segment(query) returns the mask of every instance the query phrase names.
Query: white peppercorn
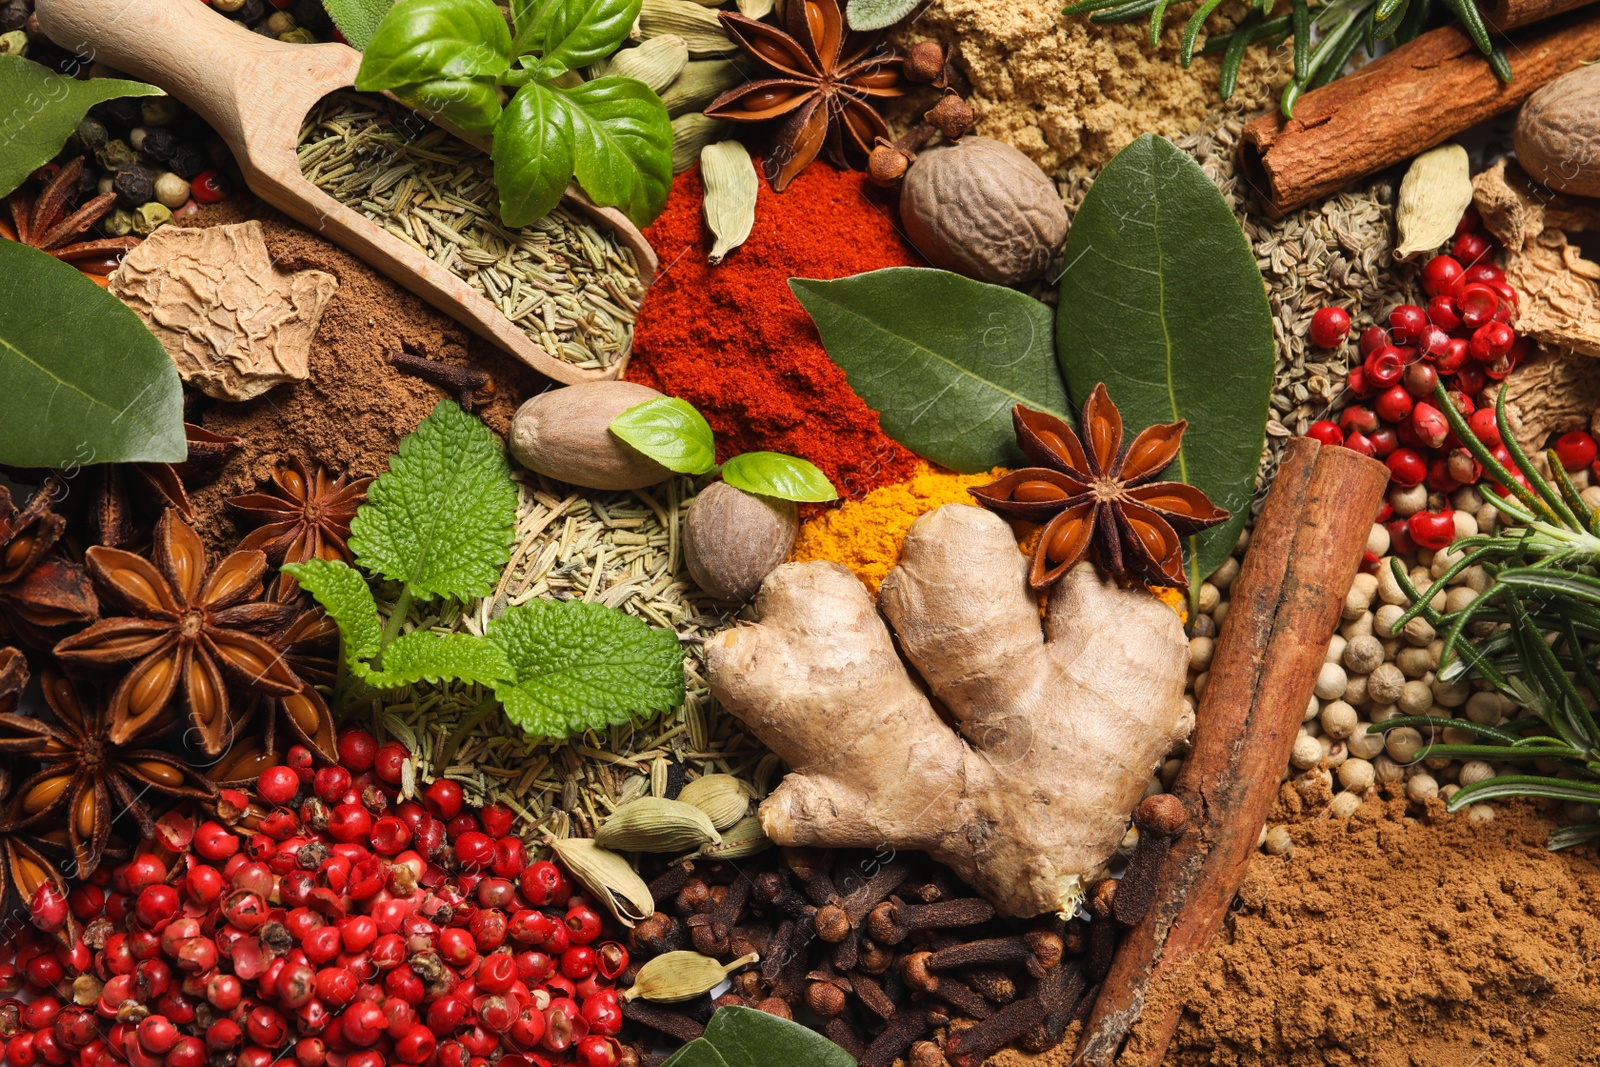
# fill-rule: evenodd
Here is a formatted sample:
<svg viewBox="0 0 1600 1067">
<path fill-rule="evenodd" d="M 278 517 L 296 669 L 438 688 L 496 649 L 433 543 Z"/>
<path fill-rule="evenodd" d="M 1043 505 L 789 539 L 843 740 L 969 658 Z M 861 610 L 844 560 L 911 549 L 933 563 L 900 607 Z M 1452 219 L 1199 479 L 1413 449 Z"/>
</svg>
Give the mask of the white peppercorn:
<svg viewBox="0 0 1600 1067">
<path fill-rule="evenodd" d="M 1216 623 L 1220 626 L 1224 620 L 1229 609 L 1229 602 L 1224 600 L 1219 603 L 1211 614 Z"/>
<path fill-rule="evenodd" d="M 1320 713 L 1321 705 L 1314 693 L 1309 699 L 1302 721 L 1307 722 L 1317 719 Z"/>
<path fill-rule="evenodd" d="M 1458 510 L 1453 511 L 1453 518 L 1457 539 L 1475 536 L 1479 533 L 1478 524 L 1473 512 Z"/>
<path fill-rule="evenodd" d="M 1446 727 L 1441 733 L 1440 739 L 1444 744 L 1455 745 L 1470 745 L 1478 742 L 1478 736 L 1473 732 L 1456 727 Z"/>
<path fill-rule="evenodd" d="M 1207 581 L 1201 583 L 1197 597 L 1197 609 L 1204 614 L 1212 614 L 1220 602 L 1220 592 L 1216 586 Z"/>
<path fill-rule="evenodd" d="M 1267 829 L 1264 844 L 1265 851 L 1270 855 L 1284 857 L 1290 855 L 1293 850 L 1293 839 L 1288 828 L 1283 825 L 1278 825 Z"/>
<path fill-rule="evenodd" d="M 1351 587 L 1347 593 L 1342 611 L 1342 618 L 1348 621 L 1357 618 L 1369 609 L 1376 595 L 1378 582 L 1376 575 L 1363 573 L 1357 573 Z"/>
<path fill-rule="evenodd" d="M 1359 707 L 1370 703 L 1367 686 L 1367 675 L 1356 674 L 1350 676 L 1342 699 L 1347 703 Z"/>
<path fill-rule="evenodd" d="M 1354 815 L 1361 803 L 1361 797 L 1356 792 L 1341 792 L 1334 797 L 1328 808 L 1328 814 L 1333 818 L 1347 819 Z"/>
<path fill-rule="evenodd" d="M 191 191 L 190 183 L 174 173 L 167 171 L 156 176 L 154 188 L 155 199 L 170 209 L 175 210 L 181 207 L 190 199 Z"/>
<path fill-rule="evenodd" d="M 1179 758 L 1172 758 L 1164 761 L 1160 769 L 1159 776 L 1164 788 L 1170 790 L 1183 766 L 1183 760 Z"/>
<path fill-rule="evenodd" d="M 1338 699 L 1343 695 L 1348 679 L 1345 670 L 1337 663 L 1324 662 L 1320 668 L 1314 691 L 1316 696 L 1325 701 Z"/>
<path fill-rule="evenodd" d="M 1493 821 L 1495 816 L 1493 808 L 1489 805 L 1480 803 L 1468 806 L 1466 813 L 1468 821 L 1479 824 L 1485 824 Z"/>
<path fill-rule="evenodd" d="M 1394 660 L 1395 666 L 1409 679 L 1420 679 L 1431 670 L 1431 660 L 1425 648 L 1406 647 L 1398 651 Z"/>
<path fill-rule="evenodd" d="M 1384 604 L 1395 605 L 1403 605 L 1408 602 L 1408 598 L 1393 571 L 1392 557 L 1379 560 L 1376 574 L 1377 582 L 1377 596 Z"/>
<path fill-rule="evenodd" d="M 1392 663 L 1383 663 L 1371 671 L 1368 680 L 1368 696 L 1374 702 L 1380 704 L 1395 704 L 1400 697 L 1407 680 L 1400 667 Z"/>
<path fill-rule="evenodd" d="M 1195 677 L 1192 684 L 1192 690 L 1197 700 L 1202 697 L 1209 680 L 1209 671 L 1202 672 Z"/>
<path fill-rule="evenodd" d="M 1376 785 L 1376 773 L 1372 763 L 1363 758 L 1349 758 L 1338 769 L 1337 776 L 1343 788 L 1356 794 L 1365 793 Z"/>
<path fill-rule="evenodd" d="M 1474 692 L 1467 700 L 1464 706 L 1466 718 L 1475 723 L 1482 725 L 1495 725 L 1501 721 L 1502 713 L 1502 704 L 1499 694 L 1492 692 Z"/>
<path fill-rule="evenodd" d="M 1197 671 L 1207 671 L 1211 663 L 1214 651 L 1214 641 L 1208 637 L 1194 637 L 1189 641 L 1190 661 L 1191 668 Z"/>
<path fill-rule="evenodd" d="M 1428 501 L 1428 490 L 1425 484 L 1420 484 L 1409 487 L 1396 487 L 1389 492 L 1388 499 L 1396 516 L 1406 518 L 1426 508 Z"/>
<path fill-rule="evenodd" d="M 1474 486 L 1461 486 L 1451 496 L 1452 509 L 1474 513 L 1480 508 L 1486 503 Z"/>
<path fill-rule="evenodd" d="M 1368 611 L 1362 614 L 1359 618 L 1343 623 L 1340 628 L 1339 633 L 1348 640 L 1357 637 L 1373 634 L 1373 623 L 1374 617 L 1372 612 Z"/>
<path fill-rule="evenodd" d="M 1479 528 L 1480 534 L 1492 534 L 1499 524 L 1499 512 L 1491 505 L 1485 504 L 1474 513 L 1474 518 Z"/>
<path fill-rule="evenodd" d="M 1409 799 L 1418 803 L 1425 803 L 1438 797 L 1439 791 L 1439 784 L 1433 776 L 1425 773 L 1418 773 L 1406 781 L 1406 792 Z"/>
<path fill-rule="evenodd" d="M 1406 681 L 1397 703 L 1403 715 L 1424 715 L 1432 705 L 1432 689 L 1426 682 L 1419 680 Z"/>
<path fill-rule="evenodd" d="M 1342 700 L 1335 700 L 1325 706 L 1319 717 L 1322 728 L 1330 737 L 1341 740 L 1349 737 L 1355 732 L 1359 719 L 1355 710 L 1350 704 Z"/>
<path fill-rule="evenodd" d="M 1239 561 L 1230 555 L 1207 580 L 1220 590 L 1228 590 L 1239 573 Z"/>
<path fill-rule="evenodd" d="M 1389 552 L 1391 544 L 1391 538 L 1386 526 L 1375 522 L 1369 531 L 1366 547 L 1366 551 L 1381 559 Z"/>
<path fill-rule="evenodd" d="M 1315 738 L 1319 738 L 1324 734 L 1319 719 L 1314 719 L 1310 721 L 1302 723 L 1299 729 L 1299 733 Z"/>
<path fill-rule="evenodd" d="M 1429 565 L 1429 574 L 1436 581 L 1440 579 L 1454 566 L 1464 558 L 1465 552 L 1442 550 L 1435 553 Z"/>
<path fill-rule="evenodd" d="M 1317 740 L 1324 745 L 1322 766 L 1335 771 L 1347 761 L 1351 754 L 1347 744 L 1343 741 L 1322 737 Z"/>
<path fill-rule="evenodd" d="M 1489 779 L 1495 776 L 1495 771 L 1489 762 L 1482 760 L 1468 760 L 1462 764 L 1457 776 L 1458 782 L 1463 786 L 1470 786 Z"/>
<path fill-rule="evenodd" d="M 1306 770 L 1316 765 L 1322 757 L 1322 749 L 1316 738 L 1305 734 L 1300 734 L 1296 739 L 1293 745 L 1290 758 L 1291 765 L 1300 770 Z"/>
<path fill-rule="evenodd" d="M 1441 682 L 1436 678 L 1432 684 L 1432 690 L 1435 702 L 1444 707 L 1451 708 L 1459 707 L 1466 703 L 1471 694 L 1471 687 L 1465 682 Z"/>
<path fill-rule="evenodd" d="M 1394 603 L 1386 603 L 1375 611 L 1373 632 L 1381 637 L 1389 637 L 1398 636 L 1395 626 L 1404 614 L 1404 609 Z"/>
<path fill-rule="evenodd" d="M 1455 613 L 1461 611 L 1470 606 L 1480 593 L 1464 584 L 1453 586 L 1447 593 L 1445 609 L 1447 613 Z"/>
<path fill-rule="evenodd" d="M 1368 732 L 1367 724 L 1362 723 L 1346 740 L 1346 744 L 1352 757 L 1370 761 L 1384 751 L 1384 735 L 1378 732 Z"/>
<path fill-rule="evenodd" d="M 1583 502 L 1591 511 L 1600 508 L 1600 487 L 1594 486 L 1585 489 L 1580 492 L 1580 498 Z"/>
<path fill-rule="evenodd" d="M 1344 666 L 1351 672 L 1358 674 L 1369 674 L 1384 663 L 1383 643 L 1373 635 L 1366 635 L 1351 639 L 1346 642 L 1342 659 Z"/>
<path fill-rule="evenodd" d="M 1336 634 L 1331 637 L 1325 653 L 1325 662 L 1337 663 L 1341 661 L 1348 641 L 1341 635 Z"/>
<path fill-rule="evenodd" d="M 1404 639 L 1414 647 L 1424 647 L 1435 639 L 1435 631 L 1431 624 L 1424 618 L 1418 616 L 1408 621 L 1405 625 L 1402 632 Z"/>
<path fill-rule="evenodd" d="M 1385 753 L 1398 764 L 1408 764 L 1414 760 L 1416 752 L 1420 750 L 1424 743 L 1421 733 L 1413 727 L 1401 727 L 1387 731 L 1385 738 Z"/>
<path fill-rule="evenodd" d="M 1381 784 L 1392 784 L 1403 780 L 1405 776 L 1405 769 L 1386 754 L 1380 754 L 1371 760 L 1377 782 Z"/>
<path fill-rule="evenodd" d="M 1448 802 L 1461 788 L 1458 784 L 1452 783 L 1447 783 L 1439 787 L 1438 795 L 1440 799 Z"/>
<path fill-rule="evenodd" d="M 1297 777 L 1295 783 L 1298 790 L 1307 801 L 1314 801 L 1332 792 L 1333 774 L 1327 768 L 1315 767 L 1304 772 Z"/>
</svg>

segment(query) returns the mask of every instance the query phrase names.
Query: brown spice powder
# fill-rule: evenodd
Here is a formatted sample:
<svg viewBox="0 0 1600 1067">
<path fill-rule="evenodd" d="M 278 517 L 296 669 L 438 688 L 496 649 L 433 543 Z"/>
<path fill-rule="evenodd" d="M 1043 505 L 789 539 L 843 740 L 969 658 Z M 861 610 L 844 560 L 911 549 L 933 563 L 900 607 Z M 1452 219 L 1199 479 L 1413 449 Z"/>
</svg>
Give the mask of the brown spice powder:
<svg viewBox="0 0 1600 1067">
<path fill-rule="evenodd" d="M 1339 821 L 1312 810 L 1290 826 L 1296 849 L 1288 858 L 1254 857 L 1233 916 L 1187 980 L 1167 997 L 1181 1001 L 1183 1018 L 1164 1062 L 1169 1067 L 1523 1067 L 1600 1064 L 1600 865 L 1591 847 L 1551 854 L 1543 844 L 1554 824 L 1528 801 L 1499 804 L 1489 824 L 1446 813 L 1436 801 L 1421 818 L 1407 818 L 1404 800 L 1369 797 L 1353 818 Z M 1035 1058 L 1008 1051 L 990 1060 L 993 1067 L 1068 1067 L 1076 1034 L 1054 1053 Z M 1274 821 L 1290 818 L 1299 801 L 1288 786 Z M 1164 1009 L 1158 996 L 1146 1018 Z"/>
<path fill-rule="evenodd" d="M 215 432 L 243 436 L 244 449 L 213 482 L 192 492 L 200 528 L 214 552 L 233 542 L 239 534 L 223 502 L 226 497 L 255 490 L 281 459 L 294 456 L 358 476 L 382 474 L 401 440 L 446 396 L 434 386 L 394 370 L 385 357 L 398 349 L 452 364 L 470 364 L 493 375 L 497 398 L 477 411 L 491 428 L 502 435 L 521 400 L 547 387 L 549 381 L 479 338 L 347 252 L 301 228 L 256 199 L 241 196 L 206 209 L 185 224 L 204 227 L 259 218 L 271 256 L 285 270 L 319 269 L 335 275 L 340 286 L 326 309 L 312 347 L 309 380 L 278 386 L 255 400 L 239 403 L 207 401 L 189 416 Z"/>
</svg>

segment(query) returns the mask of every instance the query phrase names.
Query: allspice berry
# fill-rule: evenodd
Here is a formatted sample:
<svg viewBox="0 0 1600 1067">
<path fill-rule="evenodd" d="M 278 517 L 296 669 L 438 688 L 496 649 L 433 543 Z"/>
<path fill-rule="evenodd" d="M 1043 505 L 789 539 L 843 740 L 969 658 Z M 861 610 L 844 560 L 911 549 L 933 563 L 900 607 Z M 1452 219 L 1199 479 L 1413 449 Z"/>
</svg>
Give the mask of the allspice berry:
<svg viewBox="0 0 1600 1067">
<path fill-rule="evenodd" d="M 786 559 L 798 535 L 798 509 L 793 502 L 749 494 L 724 482 L 714 482 L 698 495 L 688 509 L 684 532 L 684 557 L 691 576 L 706 593 L 719 600 L 742 603 L 752 598 L 759 589 L 763 578 Z"/>
<path fill-rule="evenodd" d="M 930 83 L 941 77 L 944 72 L 946 61 L 945 48 L 933 41 L 923 41 L 912 44 L 907 50 L 905 58 L 905 73 L 908 80 L 917 83 Z"/>
<path fill-rule="evenodd" d="M 993 284 L 1016 285 L 1035 279 L 1045 271 L 1066 237 L 1069 220 L 1056 188 L 1047 175 L 1025 155 L 1009 144 L 969 135 L 958 142 L 921 153 L 909 168 L 901 185 L 901 217 L 912 244 L 939 267 Z"/>
<path fill-rule="evenodd" d="M 957 93 L 951 91 L 946 93 L 934 107 L 924 114 L 924 119 L 950 141 L 958 141 L 969 133 L 975 120 L 974 109 Z"/>
<path fill-rule="evenodd" d="M 548 391 L 526 401 L 513 416 L 509 435 L 511 455 L 523 466 L 554 479 L 587 488 L 605 490 L 636 489 L 658 484 L 673 476 L 670 470 L 627 444 L 608 430 L 612 420 L 627 410 L 662 396 L 654 388 L 623 381 L 601 381 L 576 384 Z"/>
</svg>

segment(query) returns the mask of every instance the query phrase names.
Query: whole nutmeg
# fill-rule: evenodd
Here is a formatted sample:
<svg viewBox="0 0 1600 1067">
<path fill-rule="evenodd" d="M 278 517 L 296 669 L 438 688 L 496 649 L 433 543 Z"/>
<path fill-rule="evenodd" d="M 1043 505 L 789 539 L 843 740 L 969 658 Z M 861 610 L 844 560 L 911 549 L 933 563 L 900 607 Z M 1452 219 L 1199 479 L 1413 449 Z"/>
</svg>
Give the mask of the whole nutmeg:
<svg viewBox="0 0 1600 1067">
<path fill-rule="evenodd" d="M 912 244 L 937 266 L 992 284 L 1014 285 L 1034 279 L 1045 271 L 1066 237 L 1068 221 L 1064 205 L 1048 175 L 1014 147 L 988 138 L 968 136 L 956 143 L 926 151 L 917 157 L 903 178 L 900 208 L 902 219 Z"/>
<path fill-rule="evenodd" d="M 1514 131 L 1514 145 L 1518 162 L 1529 175 L 1554 191 L 1572 195 L 1600 196 L 1600 67 L 1590 65 L 1580 67 L 1553 80 L 1529 96 L 1520 109 Z"/>
<path fill-rule="evenodd" d="M 722 601 L 745 602 L 754 596 L 766 575 L 786 559 L 798 535 L 798 512 L 794 502 L 754 495 L 722 482 L 713 483 L 700 493 L 689 507 L 684 528 L 684 559 L 691 576 L 708 595 Z"/>
<path fill-rule="evenodd" d="M 523 466 L 554 479 L 587 488 L 606 490 L 636 489 L 658 484 L 673 476 L 671 471 L 628 445 L 609 431 L 609 423 L 624 411 L 661 396 L 655 389 L 625 381 L 603 381 L 577 384 L 545 392 L 526 401 L 513 416 L 509 435 L 511 455 Z"/>
</svg>

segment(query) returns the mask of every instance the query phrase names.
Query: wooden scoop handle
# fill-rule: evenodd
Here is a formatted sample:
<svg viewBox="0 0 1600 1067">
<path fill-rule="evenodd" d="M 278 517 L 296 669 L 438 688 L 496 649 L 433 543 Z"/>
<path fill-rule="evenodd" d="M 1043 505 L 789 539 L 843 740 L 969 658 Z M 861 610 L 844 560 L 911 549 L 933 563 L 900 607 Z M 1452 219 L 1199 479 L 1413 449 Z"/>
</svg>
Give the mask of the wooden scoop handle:
<svg viewBox="0 0 1600 1067">
<path fill-rule="evenodd" d="M 201 116 L 239 153 L 263 126 L 276 127 L 279 122 L 262 122 L 271 111 L 283 114 L 301 104 L 288 120 L 295 128 L 313 101 L 340 83 L 352 80 L 360 55 L 340 44 L 299 45 L 280 42 L 255 33 L 217 13 L 199 0 L 37 0 L 36 13 L 46 34 L 60 46 L 165 89 Z M 317 87 L 309 100 L 293 90 L 300 86 Z"/>
</svg>

